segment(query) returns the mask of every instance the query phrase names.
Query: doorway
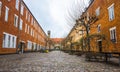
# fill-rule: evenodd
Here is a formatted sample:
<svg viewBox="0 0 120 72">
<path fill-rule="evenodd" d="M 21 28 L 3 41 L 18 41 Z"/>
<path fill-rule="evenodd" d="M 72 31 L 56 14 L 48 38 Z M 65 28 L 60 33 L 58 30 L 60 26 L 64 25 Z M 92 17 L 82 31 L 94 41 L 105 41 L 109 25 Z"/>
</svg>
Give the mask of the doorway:
<svg viewBox="0 0 120 72">
<path fill-rule="evenodd" d="M 102 40 L 99 40 L 98 43 L 99 52 L 102 52 Z"/>
<path fill-rule="evenodd" d="M 25 48 L 25 43 L 24 42 L 20 42 L 20 47 L 19 45 L 20 50 L 19 48 L 19 53 L 23 53 Z"/>
</svg>

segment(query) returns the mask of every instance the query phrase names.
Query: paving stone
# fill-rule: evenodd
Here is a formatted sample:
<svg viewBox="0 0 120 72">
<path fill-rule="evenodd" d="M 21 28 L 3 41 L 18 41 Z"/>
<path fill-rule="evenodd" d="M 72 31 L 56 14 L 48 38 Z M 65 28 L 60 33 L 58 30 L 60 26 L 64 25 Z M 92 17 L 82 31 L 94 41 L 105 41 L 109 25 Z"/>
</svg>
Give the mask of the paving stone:
<svg viewBox="0 0 120 72">
<path fill-rule="evenodd" d="M 113 65 L 108 65 L 103 63 L 93 62 L 86 62 L 84 56 L 82 56 L 70 55 L 66 53 L 59 51 L 51 51 L 53 52 L 45 53 L 38 53 L 40 52 L 32 53 L 17 54 L 7 55 L 1 55 L 0 58 L 0 72 L 120 72 L 120 67 L 112 66 Z"/>
</svg>

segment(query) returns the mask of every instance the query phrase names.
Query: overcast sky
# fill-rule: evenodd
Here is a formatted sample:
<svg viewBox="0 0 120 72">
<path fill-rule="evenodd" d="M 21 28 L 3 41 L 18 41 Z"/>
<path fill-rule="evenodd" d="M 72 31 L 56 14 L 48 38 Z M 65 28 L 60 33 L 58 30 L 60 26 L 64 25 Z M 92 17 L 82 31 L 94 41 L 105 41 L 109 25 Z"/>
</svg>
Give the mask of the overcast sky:
<svg viewBox="0 0 120 72">
<path fill-rule="evenodd" d="M 24 0 L 24 1 L 37 20 L 45 32 L 47 33 L 48 30 L 52 31 L 51 32 L 51 37 L 58 38 L 67 36 L 67 35 L 71 29 L 73 27 L 71 27 L 67 24 L 68 22 L 66 20 L 67 11 L 69 8 L 70 7 L 76 2 L 74 1 L 78 1 L 76 0 Z M 80 2 L 81 1 L 83 0 L 78 0 L 80 3 L 82 6 L 83 2 Z M 87 0 L 84 0 L 86 3 L 87 5 Z"/>
</svg>

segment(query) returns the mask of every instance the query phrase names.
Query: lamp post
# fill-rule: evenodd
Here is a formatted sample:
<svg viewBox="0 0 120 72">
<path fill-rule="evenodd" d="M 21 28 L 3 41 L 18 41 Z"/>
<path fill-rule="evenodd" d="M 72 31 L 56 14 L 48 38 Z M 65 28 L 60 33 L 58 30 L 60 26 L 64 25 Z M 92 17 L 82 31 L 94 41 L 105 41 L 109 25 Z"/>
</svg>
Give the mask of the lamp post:
<svg viewBox="0 0 120 72">
<path fill-rule="evenodd" d="M 48 48 L 50 52 L 50 37 L 51 31 L 50 30 L 46 33 L 48 33 L 48 39 L 47 37 L 48 41 L 47 39 L 48 44 Z"/>
</svg>

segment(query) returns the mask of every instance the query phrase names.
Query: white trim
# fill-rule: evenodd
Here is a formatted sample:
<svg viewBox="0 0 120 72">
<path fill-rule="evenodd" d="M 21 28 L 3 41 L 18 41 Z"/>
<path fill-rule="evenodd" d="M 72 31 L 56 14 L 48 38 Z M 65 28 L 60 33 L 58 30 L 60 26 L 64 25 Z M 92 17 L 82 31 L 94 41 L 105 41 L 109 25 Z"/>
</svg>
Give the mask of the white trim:
<svg viewBox="0 0 120 72">
<path fill-rule="evenodd" d="M 96 16 L 99 16 L 100 15 L 100 6 L 94 11 L 96 12 Z M 97 13 L 98 11 L 99 13 Z"/>
<path fill-rule="evenodd" d="M 0 0 L 0 17 L 2 14 L 1 15 L 2 12 L 2 2 Z"/>
<path fill-rule="evenodd" d="M 110 31 L 117 28 L 116 27 L 116 26 L 109 29 Z"/>
<path fill-rule="evenodd" d="M 3 46 L 1 47 L 6 48 L 16 48 L 16 44 L 17 36 L 4 32 L 3 31 L 3 35 L 7 36 L 4 38 L 3 39 Z M 10 42 L 8 39 L 10 36 Z M 5 39 L 5 40 L 4 41 L 4 39 Z"/>
<path fill-rule="evenodd" d="M 97 42 L 100 41 L 102 41 L 102 39 L 98 39 L 100 40 L 97 40 Z"/>
<path fill-rule="evenodd" d="M 5 20 L 7 23 L 9 16 L 9 9 L 6 5 L 5 7 Z"/>
<path fill-rule="evenodd" d="M 25 5 L 21 4 L 21 11 L 20 12 L 22 16 L 24 13 L 24 6 Z"/>
<path fill-rule="evenodd" d="M 114 3 L 107 8 L 108 10 L 109 21 L 111 21 L 115 19 L 115 12 L 114 12 Z M 112 7 L 113 7 L 113 8 Z M 112 10 L 111 9 L 112 9 Z M 114 17 L 113 17 L 114 16 Z"/>
<path fill-rule="evenodd" d="M 111 31 L 114 30 L 115 30 L 115 34 L 116 44 L 117 42 L 117 37 L 116 26 L 109 29 L 110 32 L 110 39 L 113 39 L 114 37 L 115 36 L 111 34 Z"/>
<path fill-rule="evenodd" d="M 27 30 L 28 25 L 26 23 L 25 25 L 25 32 L 26 34 Z"/>
<path fill-rule="evenodd" d="M 18 0 L 16 0 L 15 8 L 18 10 L 19 10 L 20 1 Z"/>
<path fill-rule="evenodd" d="M 21 40 L 20 41 L 20 42 L 25 43 L 25 41 Z"/>
<path fill-rule="evenodd" d="M 14 14 L 14 26 L 17 27 L 18 27 L 18 15 Z M 16 21 L 15 19 L 16 17 Z"/>
<path fill-rule="evenodd" d="M 19 29 L 22 30 L 23 22 L 23 21 L 20 17 L 20 20 Z"/>
<path fill-rule="evenodd" d="M 97 27 L 97 32 L 100 33 L 101 31 L 101 25 L 100 23 Z M 98 27 L 100 27 L 100 31 L 98 31 Z"/>
<path fill-rule="evenodd" d="M 108 9 L 115 5 L 114 3 L 107 8 Z"/>
</svg>

